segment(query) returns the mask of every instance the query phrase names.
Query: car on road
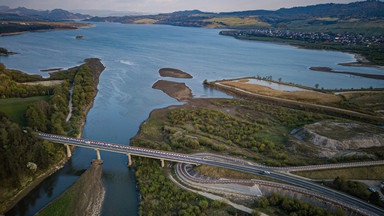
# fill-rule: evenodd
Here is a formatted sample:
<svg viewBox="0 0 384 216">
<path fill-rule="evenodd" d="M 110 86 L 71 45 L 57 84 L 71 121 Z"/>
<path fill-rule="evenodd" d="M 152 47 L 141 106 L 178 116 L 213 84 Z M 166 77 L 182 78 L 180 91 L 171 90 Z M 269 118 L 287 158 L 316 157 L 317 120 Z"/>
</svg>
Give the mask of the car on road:
<svg viewBox="0 0 384 216">
<path fill-rule="evenodd" d="M 271 173 L 268 171 L 261 171 L 260 174 L 263 174 L 266 175 Z"/>
<path fill-rule="evenodd" d="M 372 192 L 375 192 L 376 190 L 375 189 L 370 187 L 371 188 L 367 188 Z"/>
</svg>

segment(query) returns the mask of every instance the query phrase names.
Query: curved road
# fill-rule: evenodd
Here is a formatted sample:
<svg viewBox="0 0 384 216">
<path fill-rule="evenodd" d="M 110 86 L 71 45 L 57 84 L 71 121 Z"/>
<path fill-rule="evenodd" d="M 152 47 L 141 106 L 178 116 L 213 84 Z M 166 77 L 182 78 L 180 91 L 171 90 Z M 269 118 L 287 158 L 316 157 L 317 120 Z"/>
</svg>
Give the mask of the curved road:
<svg viewBox="0 0 384 216">
<path fill-rule="evenodd" d="M 236 163 L 232 161 L 228 162 L 216 161 L 189 155 L 155 150 L 143 148 L 133 147 L 89 140 L 79 139 L 43 133 L 38 133 L 38 136 L 44 139 L 55 142 L 101 150 L 109 151 L 126 154 L 130 154 L 140 156 L 179 162 L 193 164 L 203 164 L 237 170 L 254 174 L 259 174 L 268 168 L 263 168 L 244 163 Z M 320 193 L 326 196 L 335 198 L 350 205 L 354 205 L 359 211 L 364 212 L 368 215 L 384 215 L 384 209 L 379 208 L 363 201 L 345 194 L 336 191 L 307 181 L 283 174 L 271 171 L 268 177 L 276 179 Z"/>
</svg>

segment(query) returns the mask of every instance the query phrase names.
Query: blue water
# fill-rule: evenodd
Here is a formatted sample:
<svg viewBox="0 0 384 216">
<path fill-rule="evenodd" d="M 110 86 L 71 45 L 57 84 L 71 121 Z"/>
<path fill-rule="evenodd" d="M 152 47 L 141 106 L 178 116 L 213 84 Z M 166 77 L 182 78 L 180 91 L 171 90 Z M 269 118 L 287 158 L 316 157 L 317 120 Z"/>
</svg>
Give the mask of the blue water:
<svg viewBox="0 0 384 216">
<path fill-rule="evenodd" d="M 47 76 L 47 73 L 39 70 L 60 67 L 66 68 L 79 65 L 83 59 L 91 57 L 100 58 L 106 67 L 100 78 L 99 91 L 93 107 L 88 115 L 83 137 L 103 141 L 129 145 L 129 139 L 137 133 L 139 126 L 148 116 L 151 110 L 180 103 L 160 91 L 150 87 L 161 78 L 158 74 L 159 69 L 165 67 L 178 68 L 191 74 L 194 78 L 189 80 L 168 78 L 165 79 L 185 82 L 192 90 L 195 97 L 229 97 L 221 92 L 205 88 L 201 85 L 204 79 L 212 80 L 253 76 L 273 76 L 274 81 L 281 77 L 284 82 L 290 82 L 314 87 L 316 83 L 325 88 L 339 88 L 384 87 L 383 81 L 340 74 L 318 72 L 309 70 L 311 66 L 330 67 L 340 71 L 350 71 L 364 73 L 384 74 L 384 69 L 372 68 L 356 68 L 339 66 L 338 63 L 354 61 L 353 55 L 337 52 L 299 49 L 289 46 L 238 40 L 228 37 L 218 35 L 219 30 L 167 26 L 161 25 L 127 25 L 112 23 L 95 23 L 96 27 L 77 30 L 30 33 L 0 38 L 0 46 L 21 54 L 4 57 L 0 57 L 0 61 L 10 68 L 18 69 L 28 73 Z M 106 198 L 103 207 L 103 215 L 134 215 L 138 213 L 138 196 L 134 172 L 126 167 L 127 157 L 120 154 L 101 152 L 103 161 L 103 182 L 106 189 Z M 32 215 L 57 196 L 76 180 L 81 172 L 89 166 L 91 159 L 96 158 L 95 151 L 77 148 L 70 162 L 61 170 L 46 180 L 12 210 L 11 215 Z M 75 40 L 76 35 L 83 35 L 85 39 Z"/>
</svg>

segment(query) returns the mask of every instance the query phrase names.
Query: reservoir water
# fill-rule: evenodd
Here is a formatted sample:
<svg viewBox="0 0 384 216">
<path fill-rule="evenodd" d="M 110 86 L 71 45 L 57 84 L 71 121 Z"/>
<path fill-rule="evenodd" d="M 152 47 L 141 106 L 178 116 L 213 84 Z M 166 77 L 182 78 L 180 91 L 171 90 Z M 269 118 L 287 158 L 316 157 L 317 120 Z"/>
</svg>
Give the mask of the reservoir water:
<svg viewBox="0 0 384 216">
<path fill-rule="evenodd" d="M 1 56 L 0 61 L 10 68 L 17 69 L 32 74 L 41 74 L 47 77 L 47 72 L 40 72 L 41 69 L 58 68 L 67 68 L 81 64 L 83 59 L 93 57 L 100 58 L 106 67 L 100 78 L 99 91 L 93 107 L 87 117 L 83 138 L 129 145 L 129 139 L 137 133 L 140 125 L 148 116 L 151 110 L 179 103 L 160 91 L 150 87 L 161 78 L 158 74 L 159 69 L 165 67 L 173 67 L 190 73 L 194 78 L 190 80 L 165 78 L 169 80 L 185 82 L 192 90 L 195 97 L 229 97 L 221 92 L 204 88 L 202 84 L 203 80 L 212 80 L 254 76 L 273 76 L 274 81 L 281 77 L 283 82 L 290 82 L 314 87 L 317 82 L 321 88 L 341 88 L 384 87 L 383 81 L 347 75 L 312 71 L 307 68 L 314 66 L 329 67 L 339 71 L 347 71 L 363 73 L 384 74 L 384 69 L 360 67 L 346 67 L 337 65 L 338 63 L 355 61 L 353 55 L 339 52 L 298 49 L 294 47 L 274 44 L 237 40 L 233 38 L 218 35 L 219 30 L 158 25 L 127 25 L 112 23 L 95 23 L 96 27 L 77 30 L 30 33 L 12 36 L 0 37 L 0 46 L 21 54 L 5 57 Z M 134 172 L 126 167 L 127 157 L 120 154 L 101 152 L 101 156 L 104 161 L 103 168 L 103 183 L 106 189 L 106 195 L 102 215 L 138 215 L 138 194 Z M 59 171 L 47 179 L 27 196 L 11 211 L 9 215 L 32 215 L 56 197 L 74 182 L 96 156 L 93 150 L 77 148 L 71 160 Z M 85 39 L 74 39 L 81 34 Z"/>
</svg>

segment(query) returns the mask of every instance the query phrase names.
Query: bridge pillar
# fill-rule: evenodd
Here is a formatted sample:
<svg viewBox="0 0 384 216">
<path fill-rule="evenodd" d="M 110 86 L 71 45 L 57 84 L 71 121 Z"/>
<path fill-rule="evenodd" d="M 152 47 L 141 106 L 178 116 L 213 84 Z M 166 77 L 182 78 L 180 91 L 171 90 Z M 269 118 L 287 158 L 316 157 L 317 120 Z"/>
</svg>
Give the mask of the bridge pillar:
<svg viewBox="0 0 384 216">
<path fill-rule="evenodd" d="M 97 160 L 101 160 L 100 152 L 99 149 L 95 149 L 97 154 Z"/>
<path fill-rule="evenodd" d="M 161 167 L 164 167 L 164 159 L 161 159 Z"/>
<path fill-rule="evenodd" d="M 70 158 L 71 156 L 71 150 L 69 145 L 67 144 L 65 144 L 67 151 L 67 157 Z"/>
<path fill-rule="evenodd" d="M 128 166 L 132 166 L 132 163 L 131 154 L 128 153 L 127 155 L 128 157 Z"/>
</svg>

